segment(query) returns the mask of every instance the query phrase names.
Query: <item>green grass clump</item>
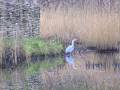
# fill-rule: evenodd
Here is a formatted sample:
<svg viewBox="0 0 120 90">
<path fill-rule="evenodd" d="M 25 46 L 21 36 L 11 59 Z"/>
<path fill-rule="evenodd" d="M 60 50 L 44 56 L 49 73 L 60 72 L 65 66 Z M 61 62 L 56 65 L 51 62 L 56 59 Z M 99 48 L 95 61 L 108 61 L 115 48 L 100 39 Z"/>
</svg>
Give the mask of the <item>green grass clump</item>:
<svg viewBox="0 0 120 90">
<path fill-rule="evenodd" d="M 52 41 L 54 40 L 48 41 L 46 41 L 38 37 L 33 37 L 35 38 L 25 38 L 23 41 L 23 48 L 27 54 L 31 54 L 35 53 L 33 54 L 46 55 L 50 55 L 62 53 L 60 52 L 63 50 L 63 46 L 61 42 L 57 41 Z"/>
</svg>

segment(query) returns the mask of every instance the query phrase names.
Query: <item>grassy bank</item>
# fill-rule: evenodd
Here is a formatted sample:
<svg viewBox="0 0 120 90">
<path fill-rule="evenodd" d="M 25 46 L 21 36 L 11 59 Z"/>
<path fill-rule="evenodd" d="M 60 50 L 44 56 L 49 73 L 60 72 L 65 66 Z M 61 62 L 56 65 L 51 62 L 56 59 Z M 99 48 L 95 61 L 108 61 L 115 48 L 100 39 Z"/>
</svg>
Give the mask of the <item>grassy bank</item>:
<svg viewBox="0 0 120 90">
<path fill-rule="evenodd" d="M 118 47 L 117 43 L 120 41 L 120 17 L 118 14 L 114 13 L 101 13 L 97 12 L 97 13 L 87 11 L 71 10 L 67 11 L 69 12 L 65 12 L 61 10 L 55 12 L 51 10 L 52 11 L 48 11 L 46 10 L 41 16 L 41 35 L 46 38 L 49 38 L 55 35 L 56 35 L 61 38 L 62 38 L 62 40 L 66 41 L 70 40 L 74 38 L 78 38 L 79 40 L 80 41 L 84 43 L 89 46 L 96 46 L 100 48 L 113 47 Z"/>
<path fill-rule="evenodd" d="M 53 55 L 60 54 L 63 50 L 63 44 L 59 41 L 51 40 L 47 41 L 42 39 L 38 37 L 33 37 L 35 38 L 27 38 L 23 39 L 23 45 L 22 43 L 23 47 L 23 48 L 26 53 L 27 54 L 32 55 L 30 54 L 44 55 Z"/>
<path fill-rule="evenodd" d="M 38 57 L 39 57 L 39 58 L 44 56 L 44 57 L 48 56 L 50 57 L 58 55 L 61 55 L 63 51 L 64 47 L 63 48 L 63 43 L 54 39 L 55 40 L 51 39 L 53 40 L 46 40 L 42 39 L 39 37 L 34 37 L 32 38 L 25 38 L 16 40 L 13 38 L 9 38 L 1 39 L 0 42 L 0 64 L 2 64 L 6 65 L 7 63 L 7 67 L 9 65 L 11 66 L 15 64 L 18 64 L 24 61 L 25 60 L 29 60 L 36 59 L 37 61 Z"/>
</svg>

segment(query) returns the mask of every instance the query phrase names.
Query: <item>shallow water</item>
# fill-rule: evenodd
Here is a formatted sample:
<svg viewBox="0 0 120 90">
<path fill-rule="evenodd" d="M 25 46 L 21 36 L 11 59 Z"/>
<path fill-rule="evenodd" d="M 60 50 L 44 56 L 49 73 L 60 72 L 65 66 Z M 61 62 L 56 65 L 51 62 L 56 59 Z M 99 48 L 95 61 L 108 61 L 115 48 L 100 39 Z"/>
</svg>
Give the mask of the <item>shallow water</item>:
<svg viewBox="0 0 120 90">
<path fill-rule="evenodd" d="M 48 58 L 45 59 L 45 60 L 27 63 L 25 63 L 19 66 L 15 69 L 14 70 L 8 69 L 1 69 L 0 72 L 0 90 L 120 90 L 120 85 L 119 87 L 120 81 L 120 55 L 119 53 L 113 54 L 100 54 L 92 52 L 88 52 L 90 53 L 86 53 L 79 55 L 77 55 L 70 57 L 72 61 L 72 63 L 67 62 L 68 60 L 65 63 L 64 61 L 64 57 Z"/>
</svg>

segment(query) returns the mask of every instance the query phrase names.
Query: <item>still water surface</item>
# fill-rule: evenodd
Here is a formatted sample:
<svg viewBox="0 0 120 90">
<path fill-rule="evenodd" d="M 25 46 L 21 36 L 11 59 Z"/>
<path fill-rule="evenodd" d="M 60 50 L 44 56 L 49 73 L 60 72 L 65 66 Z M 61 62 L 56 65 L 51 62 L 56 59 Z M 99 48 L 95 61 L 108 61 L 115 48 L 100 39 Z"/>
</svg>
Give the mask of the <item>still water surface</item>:
<svg viewBox="0 0 120 90">
<path fill-rule="evenodd" d="M 119 53 L 113 54 L 100 54 L 92 52 L 88 53 L 84 53 L 84 54 L 67 57 L 61 57 L 51 58 L 47 58 L 44 60 L 35 62 L 25 63 L 13 70 L 9 69 L 1 69 L 0 72 L 0 90 L 120 90 L 120 55 Z M 65 61 L 63 60 L 66 59 Z"/>
</svg>

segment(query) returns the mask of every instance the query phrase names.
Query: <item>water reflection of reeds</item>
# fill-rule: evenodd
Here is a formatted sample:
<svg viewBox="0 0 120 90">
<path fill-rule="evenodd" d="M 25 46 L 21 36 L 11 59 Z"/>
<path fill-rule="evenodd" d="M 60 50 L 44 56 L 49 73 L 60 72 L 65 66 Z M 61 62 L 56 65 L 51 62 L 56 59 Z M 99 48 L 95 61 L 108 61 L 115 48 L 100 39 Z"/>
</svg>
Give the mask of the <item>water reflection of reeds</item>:
<svg viewBox="0 0 120 90">
<path fill-rule="evenodd" d="M 50 87 L 46 87 L 49 85 L 56 90 L 60 90 L 62 88 L 64 90 L 70 89 L 71 90 L 111 90 L 109 89 L 115 90 L 119 90 L 119 86 L 116 85 L 119 85 L 119 79 L 120 81 L 119 72 L 120 63 L 119 54 L 115 54 L 109 55 L 111 54 L 107 54 L 99 55 L 101 54 L 89 53 L 91 54 L 82 55 L 81 57 L 79 56 L 75 57 L 75 61 L 77 69 L 77 70 L 72 69 L 67 65 L 60 70 L 55 70 L 58 72 L 55 74 L 50 76 L 51 72 L 46 72 L 42 74 L 44 76 L 45 82 L 48 78 L 48 82 L 49 80 L 51 81 L 44 84 L 47 89 Z M 52 83 L 52 85 L 48 84 L 51 83 Z"/>
</svg>

